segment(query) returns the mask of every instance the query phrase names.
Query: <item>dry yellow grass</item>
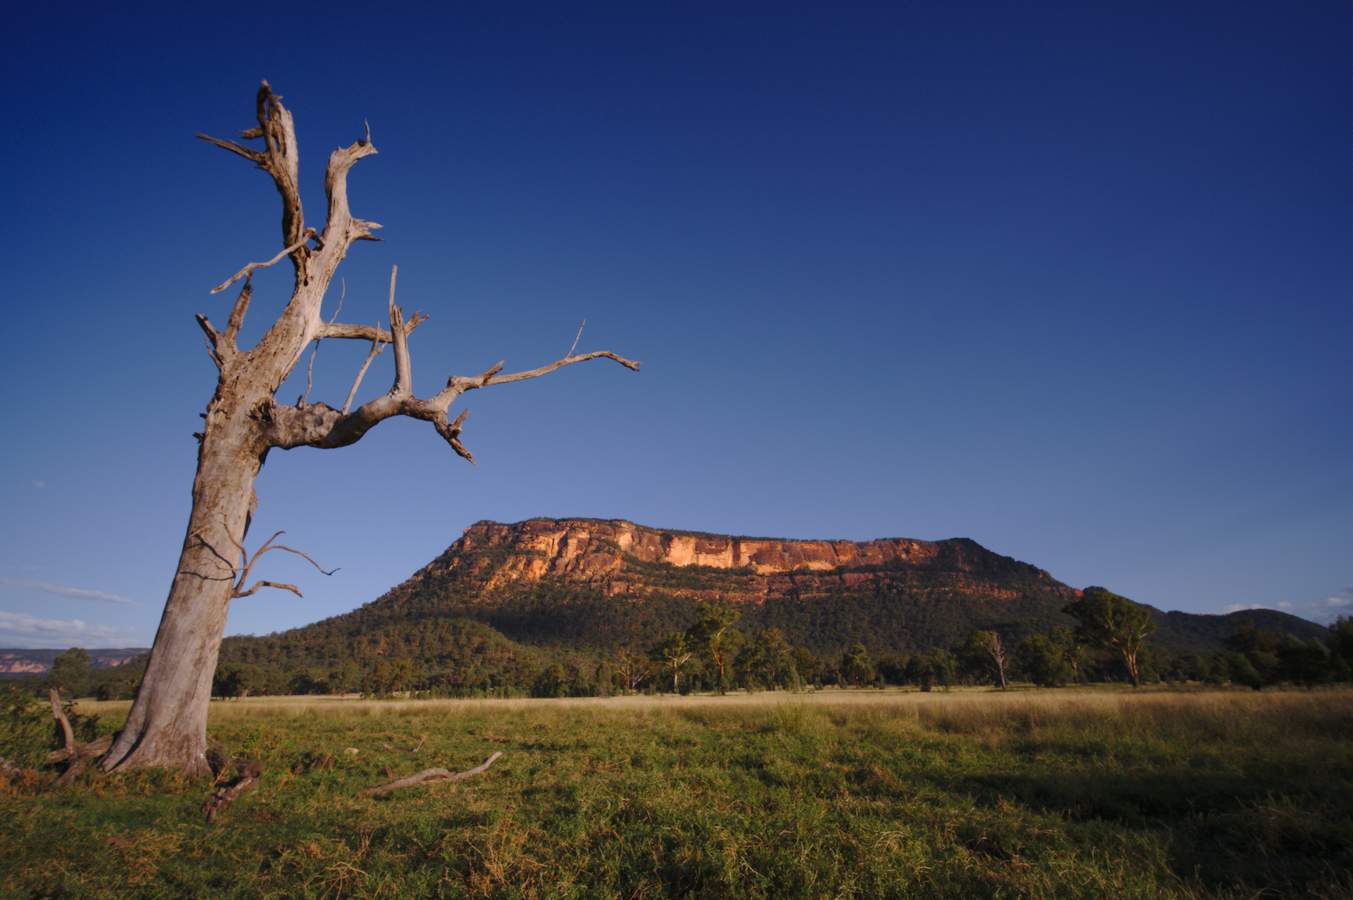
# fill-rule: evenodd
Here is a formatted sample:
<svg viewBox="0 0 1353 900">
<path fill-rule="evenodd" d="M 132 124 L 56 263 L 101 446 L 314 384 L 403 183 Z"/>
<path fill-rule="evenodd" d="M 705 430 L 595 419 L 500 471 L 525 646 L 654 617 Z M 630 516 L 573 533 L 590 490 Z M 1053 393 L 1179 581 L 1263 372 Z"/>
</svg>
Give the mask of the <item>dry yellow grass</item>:
<svg viewBox="0 0 1353 900">
<path fill-rule="evenodd" d="M 320 714 L 337 717 L 509 711 L 592 710 L 599 712 L 653 712 L 692 710 L 752 711 L 785 706 L 824 709 L 843 707 L 855 710 L 874 707 L 881 712 L 931 722 L 989 722 L 994 725 L 1015 718 L 1044 715 L 1058 718 L 1128 714 L 1166 719 L 1173 713 L 1232 720 L 1262 710 L 1309 708 L 1313 698 L 1325 698 L 1332 709 L 1353 715 L 1353 694 L 1345 690 L 1309 691 L 1176 691 L 1099 687 L 1084 689 L 1027 689 L 1002 692 L 986 688 L 925 692 L 904 689 L 741 692 L 676 696 L 670 694 L 572 698 L 373 699 L 356 695 L 330 696 L 271 696 L 212 702 L 210 722 L 227 722 L 248 719 Z M 130 701 L 83 701 L 79 702 L 79 710 L 115 721 L 125 715 Z"/>
</svg>

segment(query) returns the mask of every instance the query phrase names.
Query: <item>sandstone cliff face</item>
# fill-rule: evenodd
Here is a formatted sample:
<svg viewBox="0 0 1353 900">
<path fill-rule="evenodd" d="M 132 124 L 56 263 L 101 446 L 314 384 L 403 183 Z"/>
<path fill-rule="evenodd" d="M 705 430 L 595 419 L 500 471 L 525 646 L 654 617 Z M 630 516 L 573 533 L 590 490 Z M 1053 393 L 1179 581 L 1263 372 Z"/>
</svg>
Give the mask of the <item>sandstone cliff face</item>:
<svg viewBox="0 0 1353 900">
<path fill-rule="evenodd" d="M 26 675 L 43 674 L 49 671 L 55 658 L 62 651 L 48 650 L 0 650 L 0 675 Z M 91 657 L 91 665 L 95 668 L 111 668 L 129 663 L 146 651 L 142 650 L 104 650 L 96 649 L 89 652 Z"/>
<path fill-rule="evenodd" d="M 1019 593 L 1009 585 L 1012 572 L 1055 589 L 1061 587 L 1040 569 L 991 553 L 970 540 L 925 541 L 895 537 L 864 542 L 751 538 L 700 534 L 644 527 L 624 520 L 538 519 L 512 524 L 477 522 L 443 555 L 412 579 L 469 579 L 482 594 L 517 584 L 553 579 L 588 585 L 610 595 L 662 592 L 693 597 L 755 603 L 778 597 L 806 598 L 826 595 L 840 589 L 874 585 L 918 586 L 991 598 L 1012 598 Z"/>
<path fill-rule="evenodd" d="M 44 663 L 28 659 L 18 654 L 7 654 L 0 654 L 0 674 L 18 675 L 23 674 L 43 674 L 51 667 Z"/>
</svg>

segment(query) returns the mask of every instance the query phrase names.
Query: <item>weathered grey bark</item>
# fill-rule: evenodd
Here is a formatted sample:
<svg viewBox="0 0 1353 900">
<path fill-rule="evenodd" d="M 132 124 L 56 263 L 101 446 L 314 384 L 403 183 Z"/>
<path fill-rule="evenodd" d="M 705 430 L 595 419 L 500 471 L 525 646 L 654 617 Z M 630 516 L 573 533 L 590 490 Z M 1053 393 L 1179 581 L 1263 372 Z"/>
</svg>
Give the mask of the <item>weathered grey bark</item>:
<svg viewBox="0 0 1353 900">
<path fill-rule="evenodd" d="M 271 177 L 282 201 L 282 250 L 266 261 L 248 264 L 212 291 L 216 294 L 244 281 L 223 332 L 200 314 L 197 319 L 219 372 L 218 386 L 204 416 L 187 533 L 144 677 L 125 724 L 101 764 L 106 771 L 136 767 L 168 767 L 195 774 L 206 774 L 206 723 L 211 686 L 230 601 L 265 586 L 296 590 L 294 586 L 263 581 L 246 588 L 244 579 L 267 544 L 251 560 L 244 556 L 243 545 L 255 503 L 254 483 L 270 449 L 306 446 L 328 448 L 351 445 L 382 420 L 399 415 L 428 420 L 459 456 L 474 460 L 459 438 L 467 413 L 450 422 L 447 410 L 467 390 L 537 377 L 560 367 L 603 357 L 637 370 L 640 364 L 605 351 L 569 355 L 537 369 L 501 375 L 502 362 L 473 377 L 452 376 L 438 394 L 424 400 L 413 395 L 408 335 L 426 319 L 420 312 L 407 321 L 394 300 L 394 273 L 389 304 L 389 328 L 324 321 L 320 306 L 338 267 L 355 241 L 373 239 L 378 224 L 351 216 L 347 192 L 347 174 L 357 161 L 377 152 L 369 136 L 331 153 L 326 171 L 327 220 L 322 232 L 306 226 L 298 186 L 298 151 L 292 116 L 265 81 L 257 94 L 257 125 L 242 133 L 243 139 L 264 141 L 261 150 L 199 134 L 200 138 L 250 160 Z M 325 338 L 371 341 L 374 355 L 387 344 L 394 348 L 396 376 L 390 391 L 350 411 L 360 376 L 342 409 L 303 398 L 294 405 L 280 405 L 274 396 L 310 343 Z M 290 301 L 256 345 L 242 350 L 236 343 L 252 296 L 252 272 L 289 258 L 295 273 Z"/>
</svg>

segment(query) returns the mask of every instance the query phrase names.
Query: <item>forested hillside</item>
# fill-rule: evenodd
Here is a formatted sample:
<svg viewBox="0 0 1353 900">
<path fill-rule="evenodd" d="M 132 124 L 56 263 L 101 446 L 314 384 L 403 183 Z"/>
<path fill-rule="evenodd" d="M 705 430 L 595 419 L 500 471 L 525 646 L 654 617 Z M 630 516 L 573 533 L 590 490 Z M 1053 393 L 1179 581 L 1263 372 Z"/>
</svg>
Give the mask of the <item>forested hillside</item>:
<svg viewBox="0 0 1353 900">
<path fill-rule="evenodd" d="M 222 650 L 222 691 L 308 692 L 413 689 L 452 694 L 533 692 L 602 693 L 618 688 L 625 657 L 643 658 L 655 671 L 663 669 L 662 644 L 679 634 L 698 644 L 700 622 L 710 609 L 725 609 L 730 619 L 730 670 L 764 683 L 840 681 L 849 654 L 867 655 L 874 678 L 904 678 L 908 662 L 950 678 L 965 678 L 965 644 L 977 633 L 997 634 L 1014 662 L 1016 650 L 1053 634 L 1065 642 L 1078 622 L 1066 611 L 1082 594 L 1034 566 L 996 554 L 967 539 L 931 542 L 896 539 L 861 543 L 794 541 L 661 531 L 612 520 L 532 520 L 514 525 L 478 523 L 434 561 L 380 598 L 349 613 L 273 636 L 228 638 Z M 1153 628 L 1143 658 L 1149 674 L 1230 678 L 1230 668 L 1210 676 L 1237 640 L 1265 644 L 1276 661 L 1277 642 L 1323 643 L 1327 629 L 1283 613 L 1256 609 L 1218 617 L 1148 609 Z M 693 647 L 681 670 L 690 686 L 713 686 L 711 663 Z M 1078 677 L 1115 675 L 1114 660 L 1086 648 L 1085 671 L 1072 664 Z M 982 679 L 980 659 L 966 677 Z"/>
</svg>

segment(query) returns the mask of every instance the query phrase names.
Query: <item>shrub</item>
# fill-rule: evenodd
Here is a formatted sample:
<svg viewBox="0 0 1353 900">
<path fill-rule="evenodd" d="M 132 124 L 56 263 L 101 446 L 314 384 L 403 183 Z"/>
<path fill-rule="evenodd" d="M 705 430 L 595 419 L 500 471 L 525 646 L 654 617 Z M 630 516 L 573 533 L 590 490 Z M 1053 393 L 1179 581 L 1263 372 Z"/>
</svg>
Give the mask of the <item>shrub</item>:
<svg viewBox="0 0 1353 900">
<path fill-rule="evenodd" d="M 53 720 L 50 713 L 29 694 L 13 686 L 0 687 L 0 756 L 13 765 L 26 768 L 34 768 L 44 763 L 51 746 L 53 731 Z"/>
</svg>

